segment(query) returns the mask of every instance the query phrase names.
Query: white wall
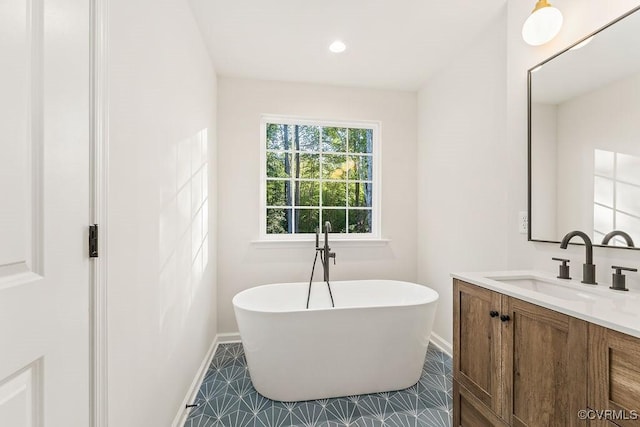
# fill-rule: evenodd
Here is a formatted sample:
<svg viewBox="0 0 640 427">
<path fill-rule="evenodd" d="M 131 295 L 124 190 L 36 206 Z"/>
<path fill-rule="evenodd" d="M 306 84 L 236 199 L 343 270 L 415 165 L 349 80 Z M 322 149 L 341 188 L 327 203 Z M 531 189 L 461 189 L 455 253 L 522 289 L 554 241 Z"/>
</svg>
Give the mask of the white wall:
<svg viewBox="0 0 640 427">
<path fill-rule="evenodd" d="M 585 256 L 583 247 L 571 247 L 564 252 L 556 244 L 534 243 L 528 242 L 526 236 L 517 233 L 517 213 L 527 208 L 527 70 L 531 67 L 640 4 L 637 0 L 613 0 L 605 2 L 577 2 L 566 0 L 558 0 L 553 4 L 565 14 L 563 28 L 558 37 L 548 44 L 540 47 L 529 46 L 522 40 L 521 33 L 522 24 L 530 12 L 531 6 L 528 2 L 508 2 L 507 37 L 507 146 L 509 171 L 507 180 L 509 198 L 507 216 L 508 246 L 508 268 L 532 268 L 556 273 L 556 261 L 551 261 L 551 257 L 560 255 L 570 257 L 574 276 L 581 274 L 581 267 Z M 640 262 L 640 252 L 606 248 L 594 248 L 594 261 L 597 266 L 597 281 L 610 284 L 611 265 L 621 264 L 637 267 Z M 628 287 L 640 289 L 640 274 L 629 274 L 627 280 Z"/>
<path fill-rule="evenodd" d="M 259 237 L 260 129 L 260 115 L 264 113 L 301 116 L 320 119 L 373 120 L 382 121 L 381 165 L 382 171 L 382 237 L 392 240 L 386 245 L 356 247 L 338 243 L 331 244 L 337 254 L 336 266 L 332 266 L 332 280 L 378 278 L 386 278 L 412 281 L 416 280 L 416 146 L 416 94 L 411 92 L 359 89 L 308 84 L 286 83 L 230 78 L 220 78 L 218 88 L 218 134 L 219 148 L 218 179 L 225 184 L 220 186 L 219 197 L 218 314 L 219 332 L 237 332 L 231 299 L 237 292 L 260 284 L 308 281 L 314 255 L 314 243 L 267 246 L 251 243 Z"/>
<path fill-rule="evenodd" d="M 454 60 L 429 79 L 419 92 L 418 197 L 419 201 L 418 244 L 418 281 L 436 289 L 441 295 L 433 331 L 451 344 L 452 338 L 452 281 L 449 274 L 455 271 L 505 270 L 507 260 L 506 231 L 506 160 L 504 131 L 506 90 L 504 85 L 506 56 L 505 43 L 505 8 L 490 27 L 464 51 L 457 54 Z"/>
<path fill-rule="evenodd" d="M 207 230 L 215 231 L 215 134 L 216 76 L 187 3 L 183 0 L 112 0 L 109 5 L 109 160 L 108 257 L 109 424 L 117 427 L 169 426 L 176 415 L 191 383 L 216 333 L 215 233 L 208 235 Z"/>
</svg>

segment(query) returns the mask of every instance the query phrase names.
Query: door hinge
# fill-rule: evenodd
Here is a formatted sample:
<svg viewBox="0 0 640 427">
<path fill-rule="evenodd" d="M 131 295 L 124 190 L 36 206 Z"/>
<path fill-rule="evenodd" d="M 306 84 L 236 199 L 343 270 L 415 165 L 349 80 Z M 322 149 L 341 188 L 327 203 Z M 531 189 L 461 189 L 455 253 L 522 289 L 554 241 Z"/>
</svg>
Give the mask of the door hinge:
<svg viewBox="0 0 640 427">
<path fill-rule="evenodd" d="M 89 226 L 89 258 L 98 258 L 98 225 L 94 224 Z"/>
</svg>

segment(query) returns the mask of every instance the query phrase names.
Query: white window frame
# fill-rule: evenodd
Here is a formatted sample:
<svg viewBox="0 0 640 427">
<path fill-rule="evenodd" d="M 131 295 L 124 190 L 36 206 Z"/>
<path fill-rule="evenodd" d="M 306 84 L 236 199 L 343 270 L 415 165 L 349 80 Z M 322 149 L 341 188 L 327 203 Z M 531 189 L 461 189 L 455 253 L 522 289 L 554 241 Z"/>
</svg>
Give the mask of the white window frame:
<svg viewBox="0 0 640 427">
<path fill-rule="evenodd" d="M 259 207 L 260 235 L 260 241 L 310 241 L 315 240 L 315 234 L 297 234 L 293 233 L 271 234 L 266 234 L 266 185 L 267 181 L 266 160 L 267 156 L 266 139 L 266 123 L 294 125 L 372 129 L 373 139 L 371 158 L 373 174 L 372 179 L 371 233 L 331 233 L 331 239 L 348 241 L 359 240 L 381 240 L 381 123 L 377 121 L 335 120 L 327 120 L 290 116 L 262 114 L 260 124 L 260 203 Z M 324 180 L 321 175 L 318 180 L 321 184 Z"/>
</svg>

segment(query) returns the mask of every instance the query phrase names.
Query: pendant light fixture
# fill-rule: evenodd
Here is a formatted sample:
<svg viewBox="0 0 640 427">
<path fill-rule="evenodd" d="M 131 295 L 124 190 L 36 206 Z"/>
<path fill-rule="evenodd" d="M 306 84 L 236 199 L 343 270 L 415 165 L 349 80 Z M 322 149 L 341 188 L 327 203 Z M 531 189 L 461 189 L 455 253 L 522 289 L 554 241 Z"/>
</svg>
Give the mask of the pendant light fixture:
<svg viewBox="0 0 640 427">
<path fill-rule="evenodd" d="M 562 13 L 558 9 L 554 7 L 546 0 L 538 0 L 531 14 L 524 23 L 522 30 L 523 39 L 529 44 L 535 46 L 541 45 L 551 41 L 557 35 L 561 28 L 563 21 Z"/>
</svg>

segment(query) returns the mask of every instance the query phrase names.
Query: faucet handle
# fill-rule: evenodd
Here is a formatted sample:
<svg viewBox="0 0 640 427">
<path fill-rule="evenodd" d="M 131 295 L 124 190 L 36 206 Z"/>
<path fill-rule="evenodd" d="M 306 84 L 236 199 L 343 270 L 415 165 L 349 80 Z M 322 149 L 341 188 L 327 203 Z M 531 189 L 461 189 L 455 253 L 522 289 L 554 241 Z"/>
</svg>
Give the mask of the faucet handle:
<svg viewBox="0 0 640 427">
<path fill-rule="evenodd" d="M 629 291 L 626 287 L 626 276 L 621 272 L 624 271 L 636 272 L 639 271 L 635 268 L 633 268 L 618 266 L 613 266 L 610 268 L 615 269 L 615 273 L 612 274 L 612 285 L 610 289 L 621 291 Z"/>
<path fill-rule="evenodd" d="M 553 257 L 552 260 L 558 261 L 562 262 L 562 265 L 559 265 L 559 274 L 556 278 L 565 279 L 571 279 L 570 274 L 570 268 L 568 264 L 571 261 L 568 259 Z"/>
<path fill-rule="evenodd" d="M 638 272 L 638 269 L 634 268 L 618 266 L 612 266 L 611 268 L 616 270 L 616 274 L 622 274 L 622 271 Z"/>
</svg>

